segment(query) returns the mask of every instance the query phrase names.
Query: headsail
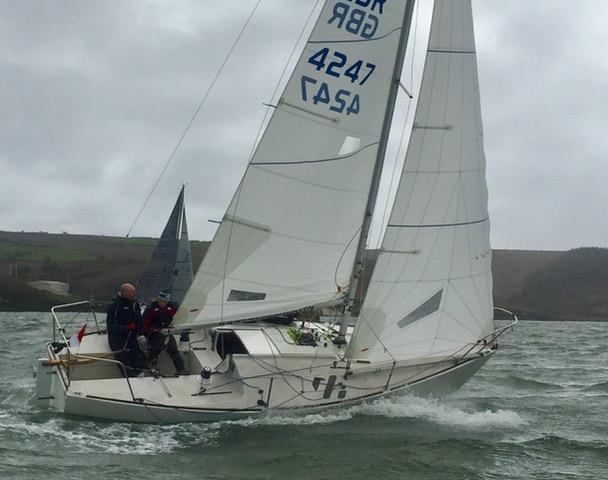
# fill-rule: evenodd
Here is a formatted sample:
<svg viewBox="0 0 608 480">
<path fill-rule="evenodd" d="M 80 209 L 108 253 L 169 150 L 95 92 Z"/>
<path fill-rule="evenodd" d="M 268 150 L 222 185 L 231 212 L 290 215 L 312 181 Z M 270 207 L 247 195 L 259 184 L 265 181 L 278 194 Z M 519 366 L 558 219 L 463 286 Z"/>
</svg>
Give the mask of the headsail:
<svg viewBox="0 0 608 480">
<path fill-rule="evenodd" d="M 294 310 L 311 305 L 338 301 L 350 278 L 364 212 L 367 202 L 402 30 L 405 22 L 406 0 L 326 0 L 318 20 L 273 115 L 188 293 L 174 324 L 193 326 L 235 321 Z"/>
<path fill-rule="evenodd" d="M 436 0 L 426 61 L 413 129 L 401 179 L 385 236 L 349 350 L 349 357 L 376 361 L 445 356 L 455 353 L 468 344 L 473 344 L 493 330 L 491 259 L 481 115 L 471 5 L 471 0 Z"/>
<path fill-rule="evenodd" d="M 193 273 L 192 258 L 187 227 L 185 205 L 182 211 L 181 226 L 181 235 L 177 244 L 177 256 L 173 273 L 173 276 L 170 288 L 172 300 L 180 304 L 182 303 L 193 279 Z"/>
<path fill-rule="evenodd" d="M 182 188 L 167 223 L 151 257 L 144 270 L 141 276 L 137 287 L 139 300 L 145 303 L 149 303 L 155 298 L 158 293 L 159 289 L 167 288 L 171 285 L 177 254 L 178 237 L 180 226 L 180 221 L 184 207 L 184 188 Z"/>
</svg>

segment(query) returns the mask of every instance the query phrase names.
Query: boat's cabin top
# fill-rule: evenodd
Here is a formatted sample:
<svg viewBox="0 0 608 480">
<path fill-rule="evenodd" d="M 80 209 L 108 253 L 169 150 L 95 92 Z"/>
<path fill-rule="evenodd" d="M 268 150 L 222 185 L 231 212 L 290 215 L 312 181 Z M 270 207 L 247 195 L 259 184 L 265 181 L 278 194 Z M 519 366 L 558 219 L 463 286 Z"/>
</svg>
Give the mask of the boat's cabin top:
<svg viewBox="0 0 608 480">
<path fill-rule="evenodd" d="M 313 355 L 320 356 L 334 356 L 339 352 L 339 348 L 332 342 L 337 333 L 337 328 L 323 323 L 302 323 L 287 325 L 276 325 L 265 323 L 251 324 L 216 327 L 211 330 L 211 347 L 221 358 L 225 358 L 228 354 L 241 354 L 257 356 Z M 347 339 L 353 333 L 350 328 L 347 334 Z"/>
</svg>

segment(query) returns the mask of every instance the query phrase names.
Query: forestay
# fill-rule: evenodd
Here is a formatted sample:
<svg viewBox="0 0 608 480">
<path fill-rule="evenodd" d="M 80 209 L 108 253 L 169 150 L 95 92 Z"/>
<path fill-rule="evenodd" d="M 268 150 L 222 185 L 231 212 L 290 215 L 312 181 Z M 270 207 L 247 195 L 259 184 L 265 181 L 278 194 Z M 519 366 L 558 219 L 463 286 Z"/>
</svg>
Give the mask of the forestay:
<svg viewBox="0 0 608 480">
<path fill-rule="evenodd" d="M 403 0 L 328 0 L 324 5 L 310 37 L 231 203 L 222 221 L 174 323 L 183 326 L 214 324 L 276 314 L 312 305 L 338 301 L 349 281 L 378 147 L 407 2 Z"/>
<path fill-rule="evenodd" d="M 478 341 L 493 330 L 491 259 L 481 115 L 471 7 L 471 0 L 436 0 L 434 10 L 427 56 L 414 124 L 400 183 L 382 246 L 348 353 L 351 358 L 386 361 L 449 356 Z"/>
</svg>

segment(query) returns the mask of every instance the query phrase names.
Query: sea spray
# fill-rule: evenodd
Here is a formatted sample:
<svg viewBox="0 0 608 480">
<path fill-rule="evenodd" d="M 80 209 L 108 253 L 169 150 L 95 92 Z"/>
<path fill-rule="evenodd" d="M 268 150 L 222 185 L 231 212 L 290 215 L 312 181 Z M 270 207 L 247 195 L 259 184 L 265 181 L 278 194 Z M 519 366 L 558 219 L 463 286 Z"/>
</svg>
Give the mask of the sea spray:
<svg viewBox="0 0 608 480">
<path fill-rule="evenodd" d="M 462 428 L 480 430 L 503 428 L 517 428 L 524 425 L 528 422 L 514 411 L 498 409 L 498 410 L 468 411 L 457 407 L 446 401 L 409 396 L 402 396 L 389 399 L 385 398 L 347 408 L 339 408 L 308 415 L 285 414 L 280 412 L 272 412 L 262 418 L 237 420 L 229 422 L 218 422 L 218 424 L 230 424 L 245 427 L 264 425 L 315 425 L 346 421 L 356 416 L 380 416 L 388 418 L 419 419 L 438 424 Z"/>
<path fill-rule="evenodd" d="M 403 396 L 389 399 L 381 399 L 369 404 L 365 404 L 352 408 L 359 414 L 382 416 L 392 418 L 413 418 L 425 420 L 433 423 L 455 427 L 480 430 L 503 428 L 517 428 L 527 423 L 518 413 L 508 410 L 500 410 L 467 411 L 456 407 L 448 402 L 411 396 Z"/>
</svg>

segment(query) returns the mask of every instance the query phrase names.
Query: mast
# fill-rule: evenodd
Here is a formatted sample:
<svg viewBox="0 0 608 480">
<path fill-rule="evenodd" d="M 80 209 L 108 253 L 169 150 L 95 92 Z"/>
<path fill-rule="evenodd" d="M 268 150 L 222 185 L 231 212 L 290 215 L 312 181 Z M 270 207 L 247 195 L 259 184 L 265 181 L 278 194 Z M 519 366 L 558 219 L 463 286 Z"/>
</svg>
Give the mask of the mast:
<svg viewBox="0 0 608 480">
<path fill-rule="evenodd" d="M 380 139 L 377 156 L 373 172 L 371 186 L 364 216 L 355 260 L 349 284 L 349 292 L 345 310 L 342 317 L 338 336 L 334 340 L 335 344 L 342 345 L 346 343 L 345 336 L 348 324 L 349 312 L 355 302 L 357 289 L 362 270 L 364 257 L 381 178 L 396 102 L 405 58 L 413 15 L 415 0 L 407 0 L 407 4 L 400 36 L 395 65 L 392 77 L 393 81 L 390 88 L 385 116 Z"/>
</svg>

